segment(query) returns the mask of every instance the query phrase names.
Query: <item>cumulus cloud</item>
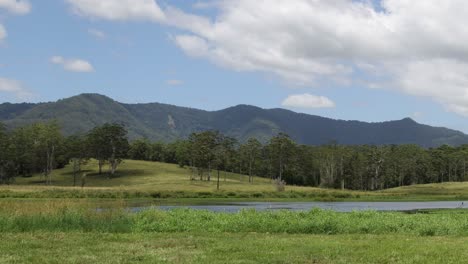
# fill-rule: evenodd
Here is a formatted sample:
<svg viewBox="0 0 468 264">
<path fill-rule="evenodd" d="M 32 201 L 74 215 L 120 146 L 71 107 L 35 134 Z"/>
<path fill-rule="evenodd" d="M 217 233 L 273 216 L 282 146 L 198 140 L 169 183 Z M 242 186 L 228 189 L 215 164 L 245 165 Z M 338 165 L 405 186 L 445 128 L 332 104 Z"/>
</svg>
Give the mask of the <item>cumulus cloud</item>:
<svg viewBox="0 0 468 264">
<path fill-rule="evenodd" d="M 29 13 L 31 10 L 31 4 L 26 0 L 0 0 L 0 9 L 5 9 L 10 12 L 12 13 L 21 15 Z"/>
<path fill-rule="evenodd" d="M 191 14 L 167 5 L 162 10 L 155 0 L 67 0 L 79 15 L 110 20 L 143 20 L 156 22 L 178 28 L 181 32 L 172 37 L 174 43 L 190 56 L 207 59 L 218 65 L 238 71 L 254 71 L 272 74 L 293 85 L 308 86 L 321 86 L 330 82 L 336 85 L 364 85 L 370 88 L 391 89 L 417 96 L 427 97 L 445 106 L 447 110 L 468 116 L 468 33 L 465 26 L 468 22 L 468 0 L 429 0 L 421 1 L 399 0 L 382 0 L 379 2 L 362 0 L 276 0 L 198 1 L 196 7 L 215 9 L 213 17 Z"/>
<path fill-rule="evenodd" d="M 258 71 L 272 73 L 292 84 L 312 86 L 319 86 L 331 81 L 339 85 L 365 85 L 371 88 L 381 88 L 392 89 L 413 95 L 427 97 L 444 105 L 447 110 L 468 116 L 468 34 L 464 26 L 468 21 L 468 2 L 461 0 L 440 1 L 434 0 L 418 1 L 396 0 L 383 0 L 378 9 L 369 1 L 338 0 L 334 1 L 320 0 L 273 1 L 260 1 L 240 0 L 238 1 L 219 1 L 216 6 L 218 13 L 212 21 L 204 17 L 191 18 L 192 22 L 196 20 L 205 22 L 180 24 L 181 15 L 171 16 L 167 12 L 167 20 L 180 21 L 169 23 L 187 31 L 173 37 L 175 44 L 190 56 L 202 57 L 229 68 L 239 71 Z"/>
<path fill-rule="evenodd" d="M 51 63 L 59 65 L 62 65 L 65 70 L 73 72 L 81 72 L 85 73 L 89 72 L 93 72 L 94 70 L 93 66 L 87 61 L 80 59 L 66 59 L 60 56 L 53 56 L 50 60 Z"/>
<path fill-rule="evenodd" d="M 26 0 L 0 0 L 0 10 L 5 9 L 9 12 L 18 15 L 23 15 L 29 13 L 31 10 L 31 4 Z M 3 25 L 1 23 L 0 26 L 0 42 L 2 42 L 7 36 L 7 32 Z"/>
<path fill-rule="evenodd" d="M 12 94 L 19 99 L 27 99 L 31 97 L 32 95 L 29 91 L 22 86 L 21 83 L 15 80 L 0 77 L 0 92 L 3 92 Z"/>
<path fill-rule="evenodd" d="M 282 105 L 286 107 L 301 108 L 331 108 L 335 107 L 335 103 L 327 97 L 314 95 L 306 93 L 305 94 L 289 95 L 282 103 Z"/>
<path fill-rule="evenodd" d="M 129 20 L 138 21 L 162 21 L 164 18 L 164 14 L 158 5 L 154 0 L 98 0 L 100 1 L 92 0 L 65 0 L 71 5 L 74 12 L 79 15 L 99 19 L 119 21 L 125 21 Z"/>
</svg>

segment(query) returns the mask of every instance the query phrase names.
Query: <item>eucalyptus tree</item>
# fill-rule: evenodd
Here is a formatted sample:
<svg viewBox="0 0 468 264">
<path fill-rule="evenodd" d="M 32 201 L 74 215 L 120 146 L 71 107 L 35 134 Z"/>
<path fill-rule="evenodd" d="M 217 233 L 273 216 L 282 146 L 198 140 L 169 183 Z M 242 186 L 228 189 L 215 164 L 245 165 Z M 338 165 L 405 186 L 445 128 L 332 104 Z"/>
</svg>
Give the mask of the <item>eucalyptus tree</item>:
<svg viewBox="0 0 468 264">
<path fill-rule="evenodd" d="M 219 134 L 217 136 L 215 150 L 215 160 L 217 171 L 217 191 L 220 187 L 220 171 L 222 170 L 227 171 L 229 165 L 232 159 L 235 155 L 235 148 L 237 144 L 237 140 L 233 138 Z M 224 173 L 224 181 L 226 181 L 226 173 Z"/>
<path fill-rule="evenodd" d="M 369 167 L 371 175 L 370 189 L 373 190 L 378 189 L 382 189 L 384 185 L 382 178 L 382 171 L 386 161 L 388 153 L 388 146 L 378 146 L 372 145 L 374 146 L 370 146 L 368 154 Z"/>
<path fill-rule="evenodd" d="M 104 128 L 96 126 L 86 135 L 86 145 L 91 157 L 98 161 L 99 176 L 100 175 L 102 174 L 102 169 L 105 164 L 107 155 L 106 150 L 107 148 L 105 147 L 107 144 L 103 129 Z"/>
<path fill-rule="evenodd" d="M 206 132 L 195 133 L 191 134 L 189 138 L 190 144 L 190 148 L 193 162 L 198 169 L 200 176 L 200 180 L 203 180 L 203 172 L 206 170 L 208 174 L 207 179 L 209 182 L 211 179 L 211 172 L 212 168 L 216 155 L 216 148 L 219 143 L 220 133 L 217 131 L 204 131 Z"/>
<path fill-rule="evenodd" d="M 12 160 L 11 154 L 9 150 L 10 144 L 10 140 L 9 136 L 6 131 L 6 127 L 1 122 L 0 125 L 0 184 L 8 184 L 15 175 L 14 163 L 13 165 Z"/>
<path fill-rule="evenodd" d="M 151 144 L 148 139 L 138 139 L 130 143 L 129 147 L 128 156 L 130 159 L 137 160 L 145 160 L 147 161 L 152 160 L 152 148 Z"/>
<path fill-rule="evenodd" d="M 40 171 L 38 164 L 37 152 L 36 151 L 34 130 L 32 126 L 25 126 L 16 129 L 11 132 L 9 139 L 9 149 L 8 147 L 9 160 L 13 162 L 16 168 L 16 175 L 25 177 L 26 176 L 32 176 L 33 173 Z"/>
<path fill-rule="evenodd" d="M 85 164 L 89 160 L 89 156 L 85 142 L 85 138 L 81 136 L 75 135 L 67 138 L 66 141 L 67 155 L 72 164 L 71 163 L 73 174 L 73 186 L 76 186 L 77 182 L 77 177 L 80 172 L 81 174 L 81 166 Z"/>
<path fill-rule="evenodd" d="M 253 171 L 255 170 L 257 162 L 260 157 L 262 148 L 262 144 L 256 139 L 254 138 L 250 138 L 246 143 L 240 146 L 239 153 L 242 157 L 242 158 L 246 160 L 248 165 L 249 181 L 251 184 L 253 181 Z"/>
<path fill-rule="evenodd" d="M 109 177 L 113 176 L 118 166 L 127 155 L 128 154 L 129 144 L 127 135 L 127 131 L 123 125 L 114 123 L 114 124 L 107 123 L 95 128 L 88 133 L 88 141 L 89 147 L 94 158 L 98 160 L 99 164 L 99 173 L 102 174 L 102 167 L 106 161 L 109 163 Z"/>
<path fill-rule="evenodd" d="M 286 133 L 280 133 L 271 139 L 269 143 L 272 159 L 275 162 L 278 169 L 278 175 L 277 180 L 282 181 L 283 179 L 283 174 L 285 170 L 288 166 L 291 160 L 291 158 L 294 153 L 295 147 L 295 143 L 291 139 Z"/>
<path fill-rule="evenodd" d="M 178 165 L 183 168 L 184 167 L 188 165 L 190 165 L 190 144 L 188 140 L 179 140 L 173 143 L 175 150 L 175 159 Z"/>
<path fill-rule="evenodd" d="M 56 156 L 59 149 L 63 143 L 63 137 L 60 131 L 59 125 L 55 122 L 49 123 L 39 123 L 32 125 L 34 133 L 34 145 L 39 154 L 39 160 L 41 161 L 46 184 L 50 185 L 52 182 L 52 172 L 56 165 Z"/>
</svg>

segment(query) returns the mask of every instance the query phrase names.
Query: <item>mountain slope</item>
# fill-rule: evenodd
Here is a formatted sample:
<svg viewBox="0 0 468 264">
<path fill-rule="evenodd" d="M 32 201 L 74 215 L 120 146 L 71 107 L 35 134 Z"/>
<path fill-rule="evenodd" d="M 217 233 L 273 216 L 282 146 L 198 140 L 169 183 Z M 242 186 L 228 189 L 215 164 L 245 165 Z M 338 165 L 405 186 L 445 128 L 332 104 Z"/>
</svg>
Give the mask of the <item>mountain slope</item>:
<svg viewBox="0 0 468 264">
<path fill-rule="evenodd" d="M 371 123 L 352 121 L 335 120 L 312 115 L 302 114 L 282 109 L 264 109 L 252 106 L 242 105 L 212 112 L 189 108 L 157 103 L 143 104 L 125 104 L 117 102 L 105 96 L 94 94 L 83 94 L 55 102 L 35 104 L 0 104 L 0 121 L 12 128 L 41 121 L 56 120 L 62 125 L 64 133 L 68 135 L 83 133 L 98 125 L 108 122 L 118 122 L 126 125 L 131 138 L 146 137 L 152 140 L 170 141 L 180 138 L 186 138 L 191 132 L 214 129 L 243 141 L 251 137 L 255 137 L 262 141 L 266 141 L 279 132 L 284 132 L 288 134 L 299 143 L 313 145 L 324 144 L 335 141 L 341 144 L 416 144 L 426 147 L 438 146 L 442 144 L 458 145 L 468 143 L 468 136 L 458 131 L 445 128 L 433 127 L 420 124 L 408 118 L 402 120 L 377 123 Z"/>
</svg>

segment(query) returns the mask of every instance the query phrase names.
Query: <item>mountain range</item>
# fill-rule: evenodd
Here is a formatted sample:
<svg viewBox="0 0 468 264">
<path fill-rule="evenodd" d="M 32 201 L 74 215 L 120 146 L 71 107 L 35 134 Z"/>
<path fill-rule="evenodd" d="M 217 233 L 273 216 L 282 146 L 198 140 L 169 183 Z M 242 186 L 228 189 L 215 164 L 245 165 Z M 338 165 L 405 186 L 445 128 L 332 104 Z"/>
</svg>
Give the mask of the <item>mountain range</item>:
<svg viewBox="0 0 468 264">
<path fill-rule="evenodd" d="M 190 133 L 207 130 L 217 130 L 226 135 L 234 137 L 243 142 L 252 136 L 264 142 L 281 131 L 288 134 L 298 143 L 310 145 L 317 145 L 335 142 L 348 145 L 365 144 L 415 144 L 425 147 L 434 147 L 444 144 L 459 145 L 468 143 L 468 136 L 460 131 L 420 124 L 409 118 L 400 120 L 374 123 L 355 121 L 336 120 L 313 115 L 304 114 L 282 109 L 263 109 L 258 107 L 246 105 L 240 105 L 217 111 L 207 111 L 158 103 L 136 104 L 127 104 L 118 102 L 108 97 L 97 94 L 83 94 L 49 103 L 22 103 L 18 104 L 6 103 L 0 104 L 0 122 L 4 123 L 8 128 L 14 128 L 38 122 L 54 120 L 58 121 L 66 135 L 85 133 L 94 127 L 109 122 L 115 122 L 123 124 L 127 127 L 131 139 L 144 137 L 156 141 L 171 141 L 182 138 L 186 138 Z"/>
</svg>

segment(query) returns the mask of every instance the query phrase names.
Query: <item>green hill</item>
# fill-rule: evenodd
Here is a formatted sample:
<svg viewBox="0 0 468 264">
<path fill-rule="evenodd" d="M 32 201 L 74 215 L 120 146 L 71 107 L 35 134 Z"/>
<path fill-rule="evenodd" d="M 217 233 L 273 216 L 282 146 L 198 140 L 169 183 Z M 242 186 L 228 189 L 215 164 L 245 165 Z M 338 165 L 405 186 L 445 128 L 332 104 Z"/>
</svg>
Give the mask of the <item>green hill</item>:
<svg viewBox="0 0 468 264">
<path fill-rule="evenodd" d="M 87 173 L 85 188 L 78 187 L 81 183 L 80 177 L 77 178 L 77 187 L 73 187 L 73 176 L 70 165 L 62 169 L 54 170 L 52 176 L 52 186 L 45 186 L 42 175 L 37 175 L 27 178 L 16 178 L 14 185 L 0 185 L 0 197 L 31 198 L 81 198 L 85 197 L 106 198 L 117 198 L 124 192 L 127 198 L 249 198 L 289 198 L 311 200 L 323 200 L 327 201 L 342 200 L 384 201 L 463 200 L 468 199 L 468 182 L 462 183 L 451 183 L 416 185 L 371 192 L 325 189 L 295 186 L 286 186 L 286 192 L 277 192 L 275 186 L 269 179 L 254 177 L 253 183 L 248 183 L 248 176 L 225 172 L 220 172 L 220 190 L 217 192 L 216 171 L 212 173 L 212 181 L 190 180 L 190 170 L 173 164 L 143 161 L 125 160 L 114 177 L 108 178 L 106 174 L 98 175 L 97 164 L 94 160 L 81 168 Z"/>
<path fill-rule="evenodd" d="M 35 104 L 12 104 L 8 103 L 0 104 L 0 121 L 12 128 L 41 121 L 58 120 L 66 135 L 85 133 L 97 125 L 101 125 L 106 122 L 118 122 L 127 126 L 131 139 L 145 137 L 152 140 L 171 141 L 180 138 L 185 138 L 193 132 L 213 129 L 243 141 L 249 138 L 254 137 L 264 142 L 279 132 L 284 132 L 288 134 L 298 143 L 313 145 L 325 144 L 334 141 L 341 144 L 417 144 L 424 147 L 432 147 L 444 144 L 457 145 L 468 143 L 468 136 L 458 131 L 419 124 L 410 118 L 406 118 L 401 120 L 377 123 L 370 123 L 354 121 L 335 120 L 318 116 L 297 113 L 282 109 L 264 109 L 252 106 L 242 105 L 212 112 L 158 103 L 140 104 L 125 104 L 117 102 L 105 96 L 94 94 L 84 94 L 54 102 Z"/>
<path fill-rule="evenodd" d="M 216 191 L 216 171 L 212 171 L 212 181 L 190 181 L 190 170 L 186 168 L 181 168 L 177 165 L 164 163 L 143 161 L 125 160 L 118 169 L 115 176 L 108 178 L 106 174 L 98 175 L 98 166 L 96 161 L 92 161 L 82 167 L 83 172 L 87 173 L 86 181 L 85 187 L 90 188 L 118 189 L 148 191 Z M 220 189 L 226 191 L 274 191 L 274 187 L 269 179 L 254 177 L 254 183 L 248 183 L 248 176 L 225 172 L 220 172 Z M 53 186 L 58 187 L 73 187 L 73 177 L 72 168 L 70 165 L 62 169 L 54 170 L 52 176 Z M 44 186 L 44 178 L 39 174 L 28 178 L 16 178 L 15 185 L 22 186 Z M 77 186 L 81 185 L 81 174 L 77 178 Z M 308 189 L 306 188 L 294 187 L 294 189 Z"/>
</svg>

